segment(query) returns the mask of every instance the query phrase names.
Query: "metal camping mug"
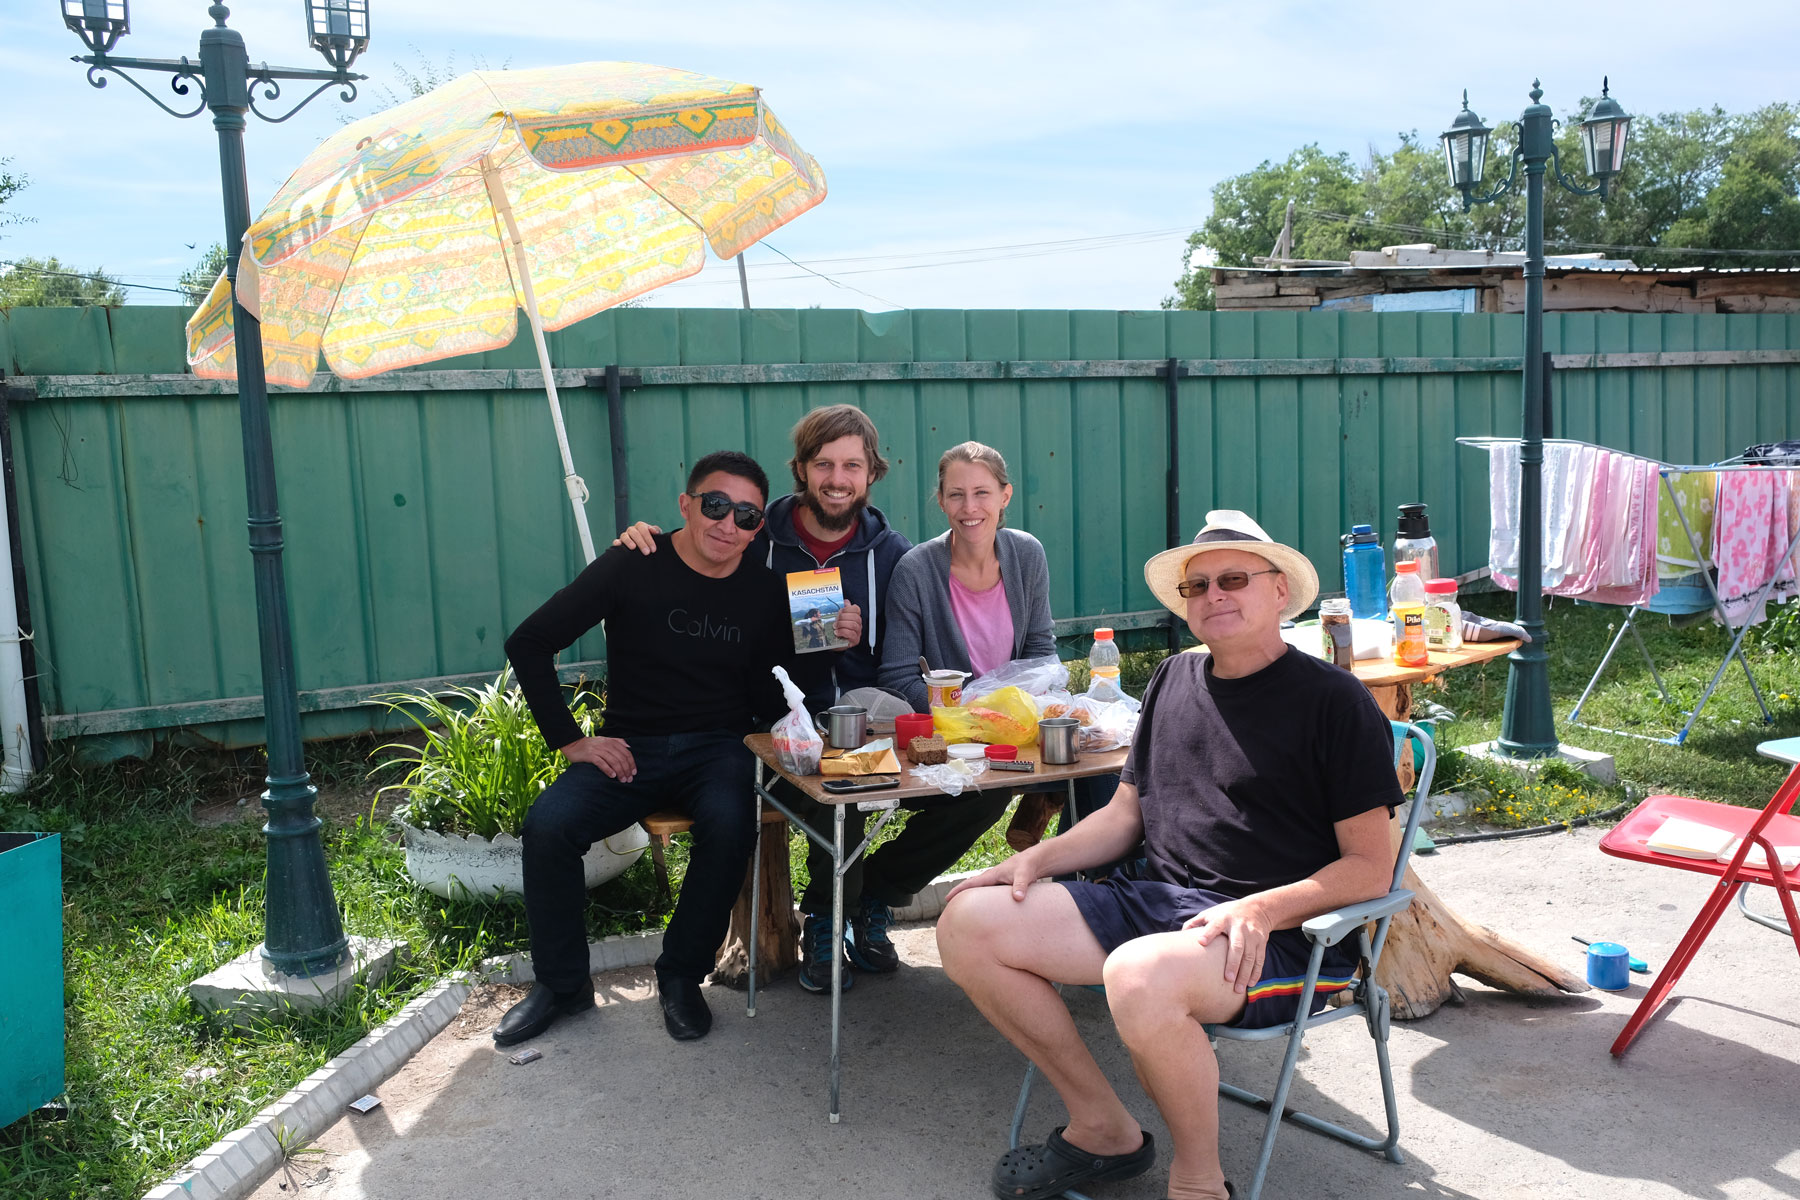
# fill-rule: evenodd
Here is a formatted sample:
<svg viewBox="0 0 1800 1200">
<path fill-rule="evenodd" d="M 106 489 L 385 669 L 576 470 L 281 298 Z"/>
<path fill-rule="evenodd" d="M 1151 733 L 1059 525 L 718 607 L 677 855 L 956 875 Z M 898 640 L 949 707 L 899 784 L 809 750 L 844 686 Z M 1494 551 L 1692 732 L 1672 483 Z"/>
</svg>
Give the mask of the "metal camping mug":
<svg viewBox="0 0 1800 1200">
<path fill-rule="evenodd" d="M 834 748 L 852 750 L 861 746 L 867 741 L 868 725 L 868 714 L 865 708 L 848 705 L 837 705 L 827 710 L 829 743 Z"/>
<path fill-rule="evenodd" d="M 1080 728 L 1079 720 L 1071 717 L 1042 718 L 1038 724 L 1042 761 L 1048 765 L 1073 765 L 1079 759 L 1077 742 Z"/>
</svg>

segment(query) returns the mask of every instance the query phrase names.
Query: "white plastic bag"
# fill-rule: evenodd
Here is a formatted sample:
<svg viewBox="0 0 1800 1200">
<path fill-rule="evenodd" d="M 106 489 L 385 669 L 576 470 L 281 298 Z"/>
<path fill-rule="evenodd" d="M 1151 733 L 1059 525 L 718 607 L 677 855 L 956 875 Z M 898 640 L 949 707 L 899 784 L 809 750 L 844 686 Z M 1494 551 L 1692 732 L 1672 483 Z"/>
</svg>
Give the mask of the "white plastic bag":
<svg viewBox="0 0 1800 1200">
<path fill-rule="evenodd" d="M 948 796 L 955 797 L 966 787 L 970 787 L 988 768 L 985 760 L 954 759 L 942 764 L 912 766 L 909 773 L 919 784 L 932 787 Z"/>
<path fill-rule="evenodd" d="M 1088 696 L 1077 698 L 1077 706 L 1085 710 L 1092 719 L 1091 723 L 1084 723 L 1080 731 L 1079 749 L 1083 752 L 1096 752 L 1109 751 L 1130 745 L 1134 739 L 1139 720 L 1140 702 L 1128 696 L 1118 701 L 1096 700 L 1090 692 Z"/>
<path fill-rule="evenodd" d="M 772 728 L 773 744 L 782 769 L 794 775 L 813 775 L 819 772 L 823 743 L 812 718 L 805 709 L 804 695 L 780 665 L 771 669 L 780 682 L 790 710 Z"/>
<path fill-rule="evenodd" d="M 1042 658 L 1014 660 L 1004 663 L 993 671 L 965 683 L 962 692 L 962 704 L 968 705 L 980 698 L 1009 686 L 1017 686 L 1028 695 L 1039 697 L 1051 692 L 1066 690 L 1069 677 L 1067 667 L 1053 655 Z"/>
</svg>

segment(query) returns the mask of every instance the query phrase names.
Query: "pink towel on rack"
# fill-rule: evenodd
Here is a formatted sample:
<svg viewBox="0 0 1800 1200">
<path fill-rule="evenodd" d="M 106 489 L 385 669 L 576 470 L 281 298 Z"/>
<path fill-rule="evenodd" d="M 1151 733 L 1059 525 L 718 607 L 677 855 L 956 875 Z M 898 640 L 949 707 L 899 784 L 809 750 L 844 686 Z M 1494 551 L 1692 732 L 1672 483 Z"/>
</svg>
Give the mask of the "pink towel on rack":
<svg viewBox="0 0 1800 1200">
<path fill-rule="evenodd" d="M 1595 447 L 1565 444 L 1555 447 L 1566 455 L 1554 471 L 1546 448 L 1544 593 L 1620 605 L 1643 604 L 1660 591 L 1656 570 L 1656 542 L 1660 497 L 1659 463 Z M 1494 561 L 1493 579 L 1505 589 L 1517 591 L 1516 532 L 1507 521 L 1506 538 L 1515 543 L 1511 562 Z M 1517 448 L 1511 445 L 1512 475 L 1502 483 L 1490 478 L 1491 499 L 1495 501 L 1495 527 L 1501 527 L 1499 504 L 1509 495 L 1516 497 Z"/>
<path fill-rule="evenodd" d="M 1777 468 L 1721 472 L 1714 530 L 1713 558 L 1718 568 L 1718 590 L 1732 629 L 1766 620 L 1766 603 L 1757 602 L 1763 587 L 1793 568 L 1785 559 L 1790 535 L 1790 472 Z"/>
</svg>

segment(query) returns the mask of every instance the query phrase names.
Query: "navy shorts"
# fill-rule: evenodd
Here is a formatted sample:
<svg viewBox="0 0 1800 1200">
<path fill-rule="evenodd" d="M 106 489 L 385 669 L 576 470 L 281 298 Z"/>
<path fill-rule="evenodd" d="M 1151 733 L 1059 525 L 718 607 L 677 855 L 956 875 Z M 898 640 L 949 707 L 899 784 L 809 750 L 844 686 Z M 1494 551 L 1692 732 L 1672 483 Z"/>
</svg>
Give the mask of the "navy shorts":
<svg viewBox="0 0 1800 1200">
<path fill-rule="evenodd" d="M 1126 942 L 1142 936 L 1179 930 L 1188 919 L 1234 897 L 1160 882 L 1126 880 L 1112 876 L 1097 882 L 1063 882 L 1092 932 L 1108 955 Z M 1246 1029 L 1283 1025 L 1296 1018 L 1312 944 L 1298 929 L 1275 930 L 1268 940 L 1261 976 L 1247 991 L 1245 1011 L 1229 1024 Z M 1311 1011 L 1315 1013 L 1324 1008 L 1329 996 L 1352 985 L 1360 956 L 1343 942 L 1325 949 Z"/>
</svg>

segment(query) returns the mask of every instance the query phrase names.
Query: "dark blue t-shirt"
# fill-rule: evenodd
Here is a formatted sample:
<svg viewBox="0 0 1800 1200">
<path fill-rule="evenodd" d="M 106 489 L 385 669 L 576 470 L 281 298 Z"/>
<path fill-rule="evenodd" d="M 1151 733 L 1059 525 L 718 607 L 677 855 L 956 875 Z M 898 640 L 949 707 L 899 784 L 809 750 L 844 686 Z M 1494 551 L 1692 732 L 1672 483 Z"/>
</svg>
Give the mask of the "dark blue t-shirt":
<svg viewBox="0 0 1800 1200">
<path fill-rule="evenodd" d="M 1143 819 L 1149 879 L 1241 897 L 1303 880 L 1341 857 L 1333 823 L 1403 800 L 1395 771 L 1392 726 L 1363 685 L 1350 673 L 1290 647 L 1284 656 L 1251 676 L 1227 680 L 1214 675 L 1208 653 L 1171 654 L 1158 668 L 1146 690 L 1138 733 L 1120 778 L 1138 788 Z"/>
</svg>

